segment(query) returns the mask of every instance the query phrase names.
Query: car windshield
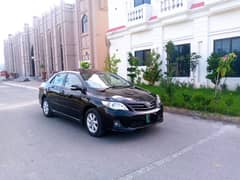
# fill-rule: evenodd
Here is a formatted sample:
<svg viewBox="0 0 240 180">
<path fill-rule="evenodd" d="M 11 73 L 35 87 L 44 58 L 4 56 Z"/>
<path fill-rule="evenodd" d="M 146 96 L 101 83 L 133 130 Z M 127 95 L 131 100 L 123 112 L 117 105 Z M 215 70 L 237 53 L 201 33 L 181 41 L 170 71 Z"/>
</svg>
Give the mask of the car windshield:
<svg viewBox="0 0 240 180">
<path fill-rule="evenodd" d="M 99 89 L 115 88 L 122 87 L 128 87 L 132 85 L 130 83 L 119 76 L 114 74 L 101 72 L 85 72 L 81 74 L 83 78 L 87 84 L 90 88 Z"/>
</svg>

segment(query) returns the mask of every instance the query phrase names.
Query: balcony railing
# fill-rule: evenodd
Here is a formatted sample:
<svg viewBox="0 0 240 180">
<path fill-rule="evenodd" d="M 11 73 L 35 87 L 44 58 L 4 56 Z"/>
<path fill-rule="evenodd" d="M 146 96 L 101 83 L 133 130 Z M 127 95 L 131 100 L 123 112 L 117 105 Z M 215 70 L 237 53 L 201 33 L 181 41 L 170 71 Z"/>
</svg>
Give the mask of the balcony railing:
<svg viewBox="0 0 240 180">
<path fill-rule="evenodd" d="M 128 22 L 130 25 L 142 23 L 148 21 L 152 14 L 151 9 L 152 11 L 151 5 L 147 4 L 143 4 L 143 5 L 136 7 L 128 11 L 128 16 L 127 14 Z"/>
<path fill-rule="evenodd" d="M 161 0 L 160 5 L 160 10 L 161 14 L 167 13 L 166 14 L 172 13 L 176 13 L 183 10 L 187 9 L 188 5 L 188 1 L 186 0 Z"/>
</svg>

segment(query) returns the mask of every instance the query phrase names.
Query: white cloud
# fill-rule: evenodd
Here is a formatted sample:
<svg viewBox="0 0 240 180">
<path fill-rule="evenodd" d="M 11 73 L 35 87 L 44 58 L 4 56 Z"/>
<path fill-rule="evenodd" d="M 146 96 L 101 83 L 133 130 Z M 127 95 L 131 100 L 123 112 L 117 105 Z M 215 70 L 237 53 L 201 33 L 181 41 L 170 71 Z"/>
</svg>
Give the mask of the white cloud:
<svg viewBox="0 0 240 180">
<path fill-rule="evenodd" d="M 43 13 L 49 11 L 50 7 L 60 4 L 60 0 L 5 0 L 0 2 L 0 20 L 1 24 L 0 33 L 0 64 L 2 63 L 4 58 L 3 55 L 3 40 L 7 38 L 8 34 L 13 34 L 19 31 L 22 31 L 24 23 L 32 23 L 32 17 L 35 16 L 39 16 Z M 65 2 L 72 3 L 76 2 L 75 1 L 75 0 L 65 0 Z"/>
</svg>

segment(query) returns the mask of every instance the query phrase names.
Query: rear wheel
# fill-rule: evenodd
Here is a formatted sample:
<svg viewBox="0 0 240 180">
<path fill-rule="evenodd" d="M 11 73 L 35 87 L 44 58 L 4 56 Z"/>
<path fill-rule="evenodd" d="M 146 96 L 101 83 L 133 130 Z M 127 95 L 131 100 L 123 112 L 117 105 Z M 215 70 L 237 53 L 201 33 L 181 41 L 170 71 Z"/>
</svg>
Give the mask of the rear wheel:
<svg viewBox="0 0 240 180">
<path fill-rule="evenodd" d="M 44 97 L 42 105 L 42 109 L 44 116 L 48 117 L 52 117 L 53 115 L 53 113 L 48 101 L 46 97 L 45 99 Z"/>
<path fill-rule="evenodd" d="M 85 118 L 85 123 L 88 131 L 90 135 L 96 137 L 100 137 L 104 135 L 105 131 L 102 123 L 102 119 L 98 111 L 94 108 L 93 109 L 89 109 L 86 113 Z"/>
</svg>

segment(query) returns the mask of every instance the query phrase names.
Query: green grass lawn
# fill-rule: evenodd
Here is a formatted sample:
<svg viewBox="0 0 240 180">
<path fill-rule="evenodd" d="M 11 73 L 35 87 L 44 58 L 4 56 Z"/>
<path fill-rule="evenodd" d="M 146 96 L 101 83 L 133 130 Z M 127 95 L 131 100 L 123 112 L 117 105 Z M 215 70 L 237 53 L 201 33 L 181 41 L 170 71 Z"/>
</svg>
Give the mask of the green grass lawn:
<svg viewBox="0 0 240 180">
<path fill-rule="evenodd" d="M 163 103 L 167 106 L 184 108 L 192 110 L 207 112 L 216 113 L 227 115 L 236 116 L 240 116 L 240 92 L 234 91 L 222 91 L 217 101 L 214 97 L 214 91 L 213 89 L 205 88 L 196 89 L 187 87 L 176 87 L 175 86 L 173 95 L 170 98 L 165 88 L 158 86 L 141 85 L 139 86 L 147 90 L 156 94 L 159 94 Z"/>
</svg>

